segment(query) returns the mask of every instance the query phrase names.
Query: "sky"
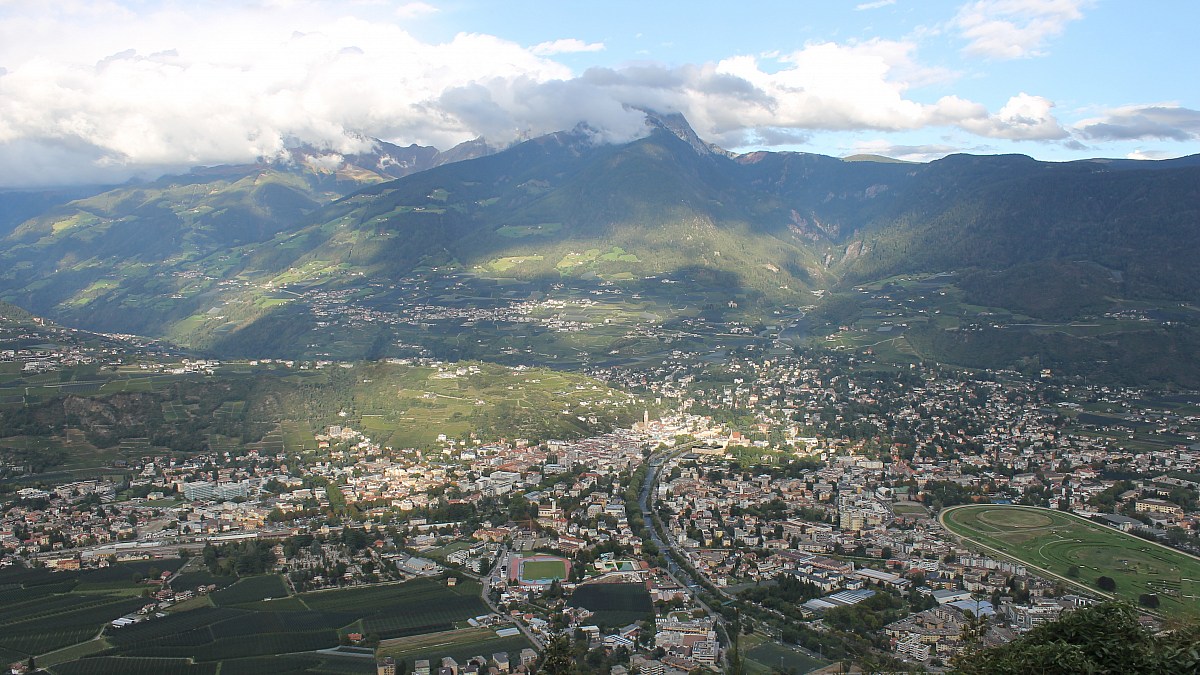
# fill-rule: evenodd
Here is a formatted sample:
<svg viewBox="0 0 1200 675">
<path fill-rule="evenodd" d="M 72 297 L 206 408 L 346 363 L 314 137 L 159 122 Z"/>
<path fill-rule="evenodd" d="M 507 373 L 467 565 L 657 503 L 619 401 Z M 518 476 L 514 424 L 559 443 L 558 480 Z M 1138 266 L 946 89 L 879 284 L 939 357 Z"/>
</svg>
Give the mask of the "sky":
<svg viewBox="0 0 1200 675">
<path fill-rule="evenodd" d="M 641 108 L 684 114 L 701 138 L 736 152 L 759 150 L 814 152 L 837 157 L 867 153 L 925 162 L 953 153 L 1020 153 L 1051 162 L 1096 157 L 1159 159 L 1200 153 L 1200 47 L 1194 33 L 1200 22 L 1200 3 L 1190 0 L 795 0 L 787 1 L 363 0 L 185 0 L 0 0 L 0 188 L 111 182 L 180 171 L 192 166 L 250 162 L 305 143 L 332 155 L 364 151 L 375 139 L 443 148 L 481 136 L 496 146 L 583 124 L 596 143 L 624 143 L 647 133 Z"/>
</svg>

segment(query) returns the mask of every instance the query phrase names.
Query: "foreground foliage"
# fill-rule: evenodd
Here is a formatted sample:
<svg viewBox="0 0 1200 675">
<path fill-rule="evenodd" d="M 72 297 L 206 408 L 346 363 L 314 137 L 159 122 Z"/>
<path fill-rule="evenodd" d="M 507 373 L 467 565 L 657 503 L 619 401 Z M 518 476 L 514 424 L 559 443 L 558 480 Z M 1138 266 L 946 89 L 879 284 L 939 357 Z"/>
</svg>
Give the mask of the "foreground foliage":
<svg viewBox="0 0 1200 675">
<path fill-rule="evenodd" d="M 1133 606 L 1123 603 L 1106 603 L 1070 612 L 1056 621 L 1037 627 L 1026 635 L 1004 646 L 967 653 L 955 660 L 955 672 L 965 675 L 994 675 L 1046 673 L 1187 673 L 1200 671 L 1200 624 L 1192 623 L 1182 628 L 1156 635 L 1142 627 Z"/>
</svg>

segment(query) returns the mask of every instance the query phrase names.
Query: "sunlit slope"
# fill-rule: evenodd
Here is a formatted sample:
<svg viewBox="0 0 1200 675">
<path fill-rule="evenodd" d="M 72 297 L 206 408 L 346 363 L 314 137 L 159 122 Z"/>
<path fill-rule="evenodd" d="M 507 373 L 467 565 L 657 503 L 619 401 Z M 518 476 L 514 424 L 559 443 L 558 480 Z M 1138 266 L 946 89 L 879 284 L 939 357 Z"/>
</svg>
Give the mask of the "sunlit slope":
<svg viewBox="0 0 1200 675">
<path fill-rule="evenodd" d="M 1200 249 L 1200 167 L 1194 157 L 1160 162 L 1038 162 L 1023 156 L 954 156 L 927 164 L 841 159 L 801 153 L 730 154 L 700 142 L 679 116 L 651 116 L 647 136 L 623 145 L 597 145 L 585 128 L 543 136 L 490 155 L 482 144 L 439 156 L 417 148 L 398 179 L 367 161 L 326 172 L 320 159 L 303 154 L 290 164 L 218 168 L 111 191 L 52 208 L 16 228 L 0 246 L 0 298 L 69 325 L 161 336 L 218 354 L 259 344 L 276 356 L 301 355 L 312 343 L 314 294 L 336 294 L 350 305 L 368 296 L 384 304 L 403 301 L 386 294 L 400 278 L 463 275 L 477 282 L 463 298 L 554 292 L 581 296 L 613 283 L 675 316 L 682 312 L 732 313 L 749 322 L 820 302 L 809 290 L 836 290 L 900 273 L 958 271 L 981 300 L 1047 315 L 1096 310 L 1115 296 L 1195 300 L 1200 282 L 1191 272 L 1193 252 Z M 356 344 L 344 356 L 376 355 L 369 330 L 345 339 Z M 1040 300 L 1040 287 L 1052 290 L 1050 302 Z"/>
</svg>

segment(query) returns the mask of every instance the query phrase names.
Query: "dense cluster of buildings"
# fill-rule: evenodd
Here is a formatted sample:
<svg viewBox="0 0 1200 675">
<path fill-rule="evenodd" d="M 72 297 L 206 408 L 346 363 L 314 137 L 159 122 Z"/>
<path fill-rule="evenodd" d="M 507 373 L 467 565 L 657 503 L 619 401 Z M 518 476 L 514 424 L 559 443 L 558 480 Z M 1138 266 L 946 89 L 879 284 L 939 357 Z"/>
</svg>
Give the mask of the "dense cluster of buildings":
<svg viewBox="0 0 1200 675">
<path fill-rule="evenodd" d="M 392 449 L 347 425 L 326 427 L 313 439 L 318 450 L 304 459 L 256 448 L 181 456 L 149 455 L 125 468 L 126 482 L 100 478 L 18 490 L 0 517 L 0 565 L 20 557 L 67 569 L 158 553 L 182 544 L 317 533 L 321 542 L 278 558 L 306 589 L 433 575 L 455 566 L 484 576 L 504 554 L 541 552 L 586 561 L 555 584 L 569 596 L 577 584 L 600 577 L 644 585 L 654 601 L 688 611 L 659 611 L 651 637 L 636 625 L 593 637 L 588 615 L 546 596 L 548 584 L 496 577 L 496 596 L 521 626 L 544 638 L 559 630 L 583 630 L 598 648 L 633 652 L 628 669 L 650 674 L 718 667 L 723 657 L 718 621 L 648 553 L 626 488 L 652 448 L 683 447 L 662 466 L 650 499 L 674 556 L 729 603 L 740 602 L 738 589 L 789 579 L 806 590 L 794 614 L 818 627 L 831 611 L 871 601 L 878 594 L 927 599 L 930 606 L 885 624 L 879 639 L 897 657 L 933 664 L 958 654 L 966 640 L 999 643 L 1086 602 L 1018 564 L 975 554 L 961 546 L 932 518 L 942 507 L 968 502 L 1019 503 L 1063 509 L 1187 549 L 1196 549 L 1200 418 L 1137 390 L 1045 382 L 1008 372 L 969 375 L 926 366 L 860 375 L 854 356 L 745 350 L 718 361 L 681 349 L 641 371 L 598 371 L 616 385 L 632 386 L 675 412 L 591 439 L 540 442 L 439 439 L 434 448 Z M 358 316 L 359 321 L 531 320 L 571 309 L 532 299 L 498 309 L 469 310 L 413 306 L 404 317 Z M 518 672 L 529 663 L 493 657 L 416 666 L 417 675 Z M 331 527 L 318 517 L 333 507 L 352 509 L 362 521 Z M 365 546 L 338 545 L 341 529 L 364 527 Z M 443 367 L 441 377 L 471 376 L 470 366 Z M 403 539 L 383 530 L 384 523 L 403 525 Z M 184 365 L 200 373 L 215 366 L 199 360 Z M 602 561 L 588 558 L 597 549 L 610 552 Z M 324 298 L 334 315 L 340 298 Z M 567 318 L 550 328 L 573 330 Z M 476 518 L 484 509 L 503 516 Z"/>
</svg>

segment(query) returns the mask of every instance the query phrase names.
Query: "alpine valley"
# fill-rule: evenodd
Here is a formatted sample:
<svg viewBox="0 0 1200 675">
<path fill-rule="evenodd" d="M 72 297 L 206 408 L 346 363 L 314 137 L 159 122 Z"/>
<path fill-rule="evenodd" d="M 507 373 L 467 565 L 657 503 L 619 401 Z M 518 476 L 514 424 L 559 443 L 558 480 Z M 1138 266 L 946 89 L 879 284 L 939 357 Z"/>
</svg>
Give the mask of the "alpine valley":
<svg viewBox="0 0 1200 675">
<path fill-rule="evenodd" d="M 372 153 L 347 157 L 300 148 L 282 161 L 215 167 L 119 187 L 0 194 L 0 299 L 58 323 L 94 332 L 146 335 L 198 355 L 222 358 L 369 359 L 422 355 L 578 370 L 652 362 L 674 349 L 726 352 L 766 338 L 773 351 L 816 345 L 860 352 L 897 364 L 928 360 L 973 368 L 1014 368 L 1123 384 L 1200 385 L 1200 278 L 1194 272 L 1200 243 L 1200 155 L 1165 161 L 1099 160 L 1047 164 L 1022 156 L 951 156 L 922 165 L 866 155 L 842 159 L 798 152 L 733 154 L 701 141 L 681 116 L 647 113 L 647 135 L 626 145 L 598 145 L 585 127 L 532 139 L 498 151 L 479 140 L 446 152 L 378 143 Z"/>
<path fill-rule="evenodd" d="M 1200 279 L 1200 155 L 1165 161 L 1095 160 L 1051 164 L 1016 155 L 954 155 L 922 165 L 873 156 L 727 151 L 701 140 L 682 116 L 646 112 L 642 137 L 613 145 L 585 125 L 499 148 L 480 139 L 446 150 L 377 142 L 357 156 L 306 146 L 251 165 L 209 166 L 143 183 L 0 192 L 0 661 L 16 674 L 281 673 L 655 675 L 881 672 L 1041 672 L 1197 672 L 1200 634 Z"/>
</svg>

